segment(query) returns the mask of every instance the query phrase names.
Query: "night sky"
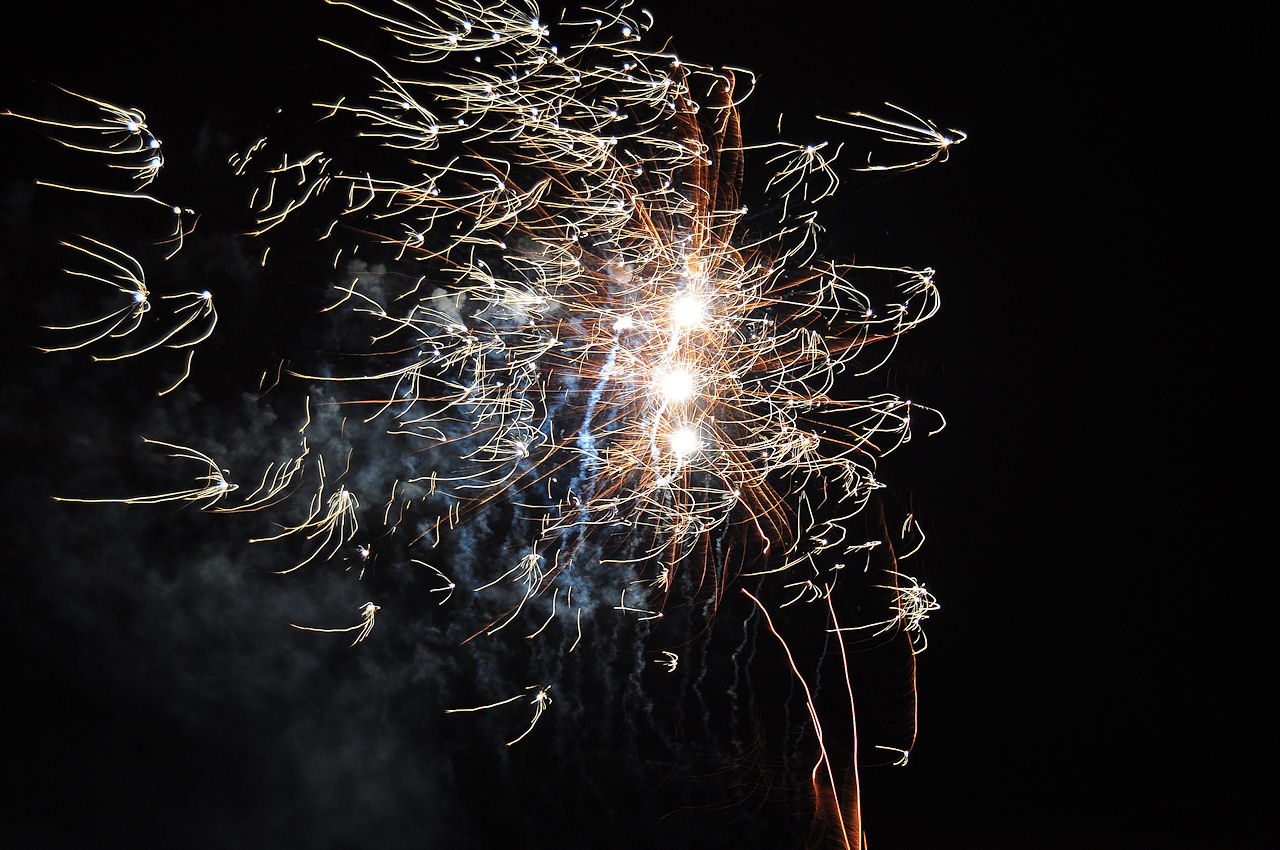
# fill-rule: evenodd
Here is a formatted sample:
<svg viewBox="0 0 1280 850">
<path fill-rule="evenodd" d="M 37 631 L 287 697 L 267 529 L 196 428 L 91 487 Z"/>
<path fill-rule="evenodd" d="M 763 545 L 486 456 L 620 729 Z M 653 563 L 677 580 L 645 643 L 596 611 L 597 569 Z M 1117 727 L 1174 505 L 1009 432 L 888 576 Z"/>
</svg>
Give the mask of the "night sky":
<svg viewBox="0 0 1280 850">
<path fill-rule="evenodd" d="M 862 769 L 863 823 L 873 848 L 1263 847 L 1261 784 L 1272 739 L 1254 695 L 1268 677 L 1249 631 L 1268 615 L 1246 560 L 1253 528 L 1246 488 L 1233 485 L 1252 408 L 1228 386 L 1264 362 L 1228 353 L 1254 306 L 1248 277 L 1232 269 L 1263 150 L 1260 127 L 1233 135 L 1228 153 L 1215 115 L 1249 128 L 1259 24 L 1230 14 L 1122 25 L 1084 12 L 1038 11 L 997 18 L 959 3 L 937 15 L 915 9 L 854 11 L 829 0 L 748 16 L 729 2 L 663 3 L 647 5 L 689 61 L 751 68 L 759 82 L 742 115 L 747 139 L 771 137 L 781 110 L 785 137 L 827 132 L 806 117 L 899 103 L 970 135 L 946 163 L 898 176 L 843 173 L 841 192 L 824 213 L 826 256 L 937 268 L 943 310 L 905 341 L 881 380 L 947 414 L 948 430 L 900 449 L 882 465 L 887 516 L 915 512 L 929 538 L 914 566 L 943 607 L 926 624 L 930 647 L 918 658 L 919 736 L 908 766 Z M 342 560 L 279 577 L 281 552 L 243 543 L 262 529 L 251 519 L 209 517 L 189 508 L 54 503 L 52 496 L 131 491 L 173 472 L 138 437 L 184 440 L 243 459 L 280 433 L 269 415 L 246 399 L 261 371 L 289 352 L 327 349 L 304 291 L 314 270 L 280 263 L 259 276 L 257 247 L 237 237 L 247 184 L 231 180 L 225 159 L 260 135 L 305 133 L 306 103 L 359 89 L 364 79 L 318 35 L 361 46 L 367 24 L 351 11 L 301 3 L 99 8 L 44 2 L 3 33 L 0 107 L 39 114 L 62 98 L 49 82 L 145 110 L 168 158 L 154 190 L 204 214 L 186 249 L 151 275 L 218 291 L 222 324 L 181 392 L 156 400 L 154 384 L 173 378 L 181 360 L 93 364 L 80 352 L 36 352 L 70 298 L 59 241 L 76 232 L 153 232 L 151 211 L 87 204 L 32 185 L 35 178 L 74 180 L 85 164 L 17 120 L 0 123 L 4 383 L 0 387 L 6 545 L 3 603 L 6 772 L 0 835 L 21 847 L 800 847 L 819 839 L 805 785 L 812 740 L 803 703 L 770 636 L 756 633 L 746 679 L 719 665 L 759 627 L 748 599 L 730 593 L 684 670 L 665 679 L 639 629 L 600 618 L 602 638 L 563 663 L 551 706 L 525 742 L 503 747 L 529 720 L 523 704 L 474 715 L 443 712 L 518 694 L 554 662 L 524 642 L 463 645 L 422 582 L 386 552 L 361 582 Z M 904 658 L 888 654 L 865 661 L 868 724 L 899 709 Z M 366 643 L 294 631 L 289 622 L 332 623 L 369 597 L 384 607 Z M 481 522 L 444 547 L 442 561 L 499 533 Z M 822 644 L 795 637 L 812 674 Z M 790 615 L 787 629 L 820 628 Z"/>
</svg>

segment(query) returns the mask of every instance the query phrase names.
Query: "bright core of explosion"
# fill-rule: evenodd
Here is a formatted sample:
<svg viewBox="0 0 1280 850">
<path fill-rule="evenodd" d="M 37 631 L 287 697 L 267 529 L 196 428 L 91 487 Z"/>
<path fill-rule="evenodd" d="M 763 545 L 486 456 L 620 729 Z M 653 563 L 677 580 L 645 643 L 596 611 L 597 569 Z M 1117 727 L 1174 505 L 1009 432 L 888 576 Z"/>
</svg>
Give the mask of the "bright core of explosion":
<svg viewBox="0 0 1280 850">
<path fill-rule="evenodd" d="M 658 385 L 663 398 L 669 403 L 678 403 L 690 400 L 694 397 L 697 389 L 697 383 L 695 377 L 686 367 L 678 366 L 665 372 L 659 379 Z"/>
</svg>

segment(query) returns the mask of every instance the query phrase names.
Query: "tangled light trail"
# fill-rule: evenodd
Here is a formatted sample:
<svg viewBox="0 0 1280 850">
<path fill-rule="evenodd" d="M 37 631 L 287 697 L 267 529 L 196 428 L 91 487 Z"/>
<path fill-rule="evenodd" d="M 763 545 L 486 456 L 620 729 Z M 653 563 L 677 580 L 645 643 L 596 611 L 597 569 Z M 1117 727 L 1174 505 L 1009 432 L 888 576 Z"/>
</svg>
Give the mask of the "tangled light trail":
<svg viewBox="0 0 1280 850">
<path fill-rule="evenodd" d="M 649 40 L 653 16 L 628 4 L 545 19 L 533 2 L 444 0 L 428 13 L 396 1 L 382 11 L 331 0 L 377 22 L 383 41 L 361 49 L 325 41 L 369 75 L 365 92 L 315 103 L 329 151 L 260 139 L 230 160 L 233 171 L 256 183 L 249 204 L 262 265 L 287 264 L 296 238 L 328 244 L 331 287 L 317 319 L 340 353 L 264 364 L 259 391 L 297 403 L 292 454 L 270 455 L 256 482 L 233 481 L 217 459 L 180 444 L 148 440 L 207 467 L 194 488 L 144 496 L 62 496 L 75 501 L 190 502 L 210 513 L 270 512 L 275 523 L 250 541 L 284 546 L 279 573 L 336 560 L 368 566 L 376 556 L 414 571 L 444 611 L 457 590 L 492 600 L 466 639 L 546 641 L 559 660 L 617 616 L 655 625 L 673 610 L 717 607 L 744 578 L 770 591 L 778 608 L 815 603 L 844 660 L 848 635 L 865 645 L 905 633 L 922 650 L 922 622 L 938 605 L 920 583 L 877 554 L 921 535 L 909 517 L 901 535 L 870 535 L 855 518 L 879 489 L 876 461 L 911 439 L 920 422 L 932 434 L 944 425 L 936 410 L 885 391 L 856 392 L 888 360 L 899 337 L 934 315 L 939 305 L 933 270 L 823 260 L 817 207 L 839 190 L 844 143 L 744 142 L 739 108 L 756 82 L 748 70 L 702 67 Z M 141 263 L 120 247 L 81 235 L 67 244 L 85 264 L 69 273 L 115 288 L 120 299 L 97 316 L 74 316 L 52 330 L 78 336 L 47 351 L 87 349 L 103 361 L 183 348 L 187 378 L 192 348 L 216 332 L 210 293 L 176 293 L 167 319 L 157 318 Z M 160 147 L 141 112 L 73 94 L 98 112 L 78 122 L 9 115 L 38 123 L 69 148 L 105 157 L 137 185 L 122 191 L 44 184 L 104 198 L 137 197 L 172 208 L 174 252 L 191 233 L 181 209 L 139 192 L 161 169 Z M 909 170 L 946 159 L 964 135 L 895 106 L 891 119 L 858 113 L 828 119 L 832 124 L 878 135 L 877 159 L 848 170 Z M 534 683 L 510 682 L 516 696 L 477 692 L 478 712 L 530 698 L 533 720 L 509 745 L 525 740 L 550 704 L 555 671 Z M 789 667 L 803 687 L 821 754 L 811 777 L 836 799 L 839 768 L 825 750 L 816 700 L 788 649 Z M 862 846 L 855 747 L 849 794 L 834 810 L 843 846 Z M 680 634 L 643 649 L 649 661 L 673 672 L 698 635 Z M 771 171 L 760 214 L 743 204 L 743 179 L 749 162 Z M 360 604 L 361 620 L 351 627 L 298 629 L 356 634 L 353 645 L 367 640 L 384 602 Z M 856 594 L 862 621 L 837 624 L 834 599 Z M 745 590 L 781 644 L 766 602 Z"/>
</svg>

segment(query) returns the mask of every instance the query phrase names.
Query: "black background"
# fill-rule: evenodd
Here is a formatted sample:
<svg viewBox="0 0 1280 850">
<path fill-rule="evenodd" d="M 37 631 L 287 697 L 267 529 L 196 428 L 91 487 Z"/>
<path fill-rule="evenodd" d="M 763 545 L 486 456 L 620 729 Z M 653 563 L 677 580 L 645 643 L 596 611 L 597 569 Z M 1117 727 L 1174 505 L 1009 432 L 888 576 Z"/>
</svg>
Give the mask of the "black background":
<svg viewBox="0 0 1280 850">
<path fill-rule="evenodd" d="M 1260 57 L 1259 23 L 1223 10 L 1192 17 L 1114 18 L 1056 6 L 1001 15 L 959 4 L 937 13 L 806 3 L 754 14 L 724 3 L 649 4 L 687 58 L 751 68 L 760 82 L 743 115 L 747 134 L 768 135 L 780 110 L 798 131 L 808 116 L 901 103 L 971 135 L 947 163 L 889 179 L 850 176 L 827 223 L 831 254 L 938 268 L 944 308 L 904 349 L 903 386 L 947 414 L 951 427 L 896 454 L 887 474 L 928 528 L 927 579 L 943 608 L 929 623 L 930 648 L 920 659 L 920 739 L 908 769 L 864 772 L 866 825 L 873 847 L 1267 847 L 1259 820 L 1268 730 L 1253 692 L 1269 678 L 1249 631 L 1267 616 L 1264 591 L 1251 575 L 1249 490 L 1237 484 L 1256 403 L 1232 389 L 1242 374 L 1266 387 L 1265 363 L 1230 353 L 1257 312 L 1255 274 L 1238 267 L 1265 150 L 1250 69 Z M 443 768 L 415 734 L 467 734 L 433 719 L 414 720 L 411 675 L 385 699 L 356 692 L 372 675 L 354 653 L 318 653 L 281 625 L 295 613 L 252 574 L 227 582 L 211 549 L 190 555 L 201 570 L 184 572 L 185 517 L 165 537 L 133 540 L 129 511 L 57 507 L 49 499 L 67 480 L 102 481 L 136 432 L 129 397 L 108 389 L 125 371 L 82 374 L 30 350 L 59 264 L 47 232 L 32 228 L 30 183 L 50 145 L 14 122 L 4 125 L 5 525 L 9 556 L 3 593 L 6 703 L 4 829 L 21 846 L 492 846 L 505 835 L 517 846 L 630 847 L 663 813 L 600 751 L 570 771 L 549 748 L 545 767 L 478 752 L 471 768 Z M 166 140 L 173 180 L 218 195 L 220 175 L 181 164 L 198 144 L 252 138 L 251 123 L 281 100 L 341 86 L 343 70 L 313 43 L 318 33 L 346 37 L 356 16 L 316 4 L 202 4 L 198 10 L 41 4 L 4 33 L 3 105 L 40 105 L 46 80 L 143 107 Z M 709 809 L 668 819 L 663 846 L 803 846 L 804 835 L 718 813 Z M 555 788 L 559 781 L 600 783 L 613 805 Z M 496 725 L 475 738 L 493 745 L 507 730 Z M 103 471 L 69 466 L 101 456 Z"/>
</svg>

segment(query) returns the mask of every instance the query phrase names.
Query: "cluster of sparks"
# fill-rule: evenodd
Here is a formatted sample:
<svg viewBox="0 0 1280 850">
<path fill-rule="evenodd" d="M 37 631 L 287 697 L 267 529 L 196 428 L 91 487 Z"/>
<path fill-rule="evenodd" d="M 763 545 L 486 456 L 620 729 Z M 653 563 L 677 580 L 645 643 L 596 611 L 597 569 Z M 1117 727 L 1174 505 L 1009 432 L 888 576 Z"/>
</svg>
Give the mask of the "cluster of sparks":
<svg viewBox="0 0 1280 850">
<path fill-rule="evenodd" d="M 882 541 L 852 539 L 845 528 L 878 488 L 876 461 L 912 438 L 917 421 L 932 433 L 943 426 L 937 411 L 889 393 L 843 399 L 840 392 L 887 361 L 898 337 L 932 316 L 939 305 L 933 270 L 820 261 L 817 205 L 838 190 L 841 147 L 828 142 L 744 144 L 738 109 L 755 81 L 749 71 L 700 67 L 646 41 L 651 15 L 620 8 L 567 13 L 551 25 L 531 2 L 443 0 L 429 16 L 399 1 L 388 14 L 332 0 L 373 18 L 400 50 L 392 59 L 333 45 L 370 71 L 368 94 L 315 105 L 330 122 L 352 127 L 354 139 L 395 155 L 354 160 L 350 154 L 276 154 L 266 138 L 230 160 L 237 174 L 258 174 L 251 233 L 267 242 L 288 223 L 320 220 L 319 239 L 332 241 L 336 283 L 326 310 L 368 339 L 356 371 L 279 369 L 275 377 L 307 386 L 308 402 L 336 405 L 419 459 L 415 474 L 387 481 L 381 493 L 357 493 L 331 476 L 303 429 L 296 455 L 274 462 L 249 486 L 238 486 L 212 457 L 178 444 L 149 441 L 202 468 L 193 487 L 161 493 L 74 501 L 189 502 L 213 513 L 277 509 L 288 517 L 253 542 L 299 539 L 301 552 L 281 573 L 342 556 L 369 559 L 361 529 L 380 524 L 389 535 L 415 500 L 449 507 L 412 529 L 413 545 L 425 554 L 449 531 L 498 503 L 516 512 L 520 555 L 470 591 L 508 588 L 504 611 L 480 632 L 497 633 L 536 605 L 549 615 L 532 620 L 532 639 L 559 616 L 580 627 L 583 607 L 607 607 L 644 619 L 662 617 L 683 570 L 717 600 L 743 575 L 777 576 L 788 605 L 829 601 L 841 573 Z M 48 351 L 83 349 L 106 361 L 169 347 L 189 351 L 215 331 L 209 292 L 174 294 L 171 323 L 157 331 L 143 321 L 153 302 L 140 263 L 118 248 L 83 236 L 66 244 L 83 262 L 71 274 L 115 289 L 121 303 L 101 315 L 66 322 Z M 105 155 L 137 184 L 127 191 L 60 189 L 161 202 L 142 192 L 163 164 L 143 113 L 76 95 L 98 112 L 80 123 L 31 118 L 69 147 Z M 870 160 L 849 170 L 908 170 L 945 159 L 963 136 L 895 106 L 889 120 L 862 113 L 825 119 L 908 153 L 897 163 Z M 894 606 L 878 618 L 835 631 L 908 631 L 917 650 L 924 648 L 922 623 L 938 604 L 921 584 L 896 568 L 888 574 Z M 766 211 L 753 216 L 740 197 L 748 160 L 769 168 Z M 535 710 L 524 739 L 552 700 L 540 683 L 515 696 L 463 712 L 528 701 Z M 445 569 L 414 558 L 444 605 L 458 586 Z M 353 627 L 299 629 L 369 636 L 379 606 L 367 601 Z M 396 269 L 390 276 L 353 261 L 361 248 Z M 173 206 L 175 251 L 187 234 L 182 208 Z M 680 657 L 668 649 L 655 661 L 674 671 Z M 867 281 L 890 298 L 864 295 Z M 591 585 L 575 576 L 594 569 Z"/>
</svg>

